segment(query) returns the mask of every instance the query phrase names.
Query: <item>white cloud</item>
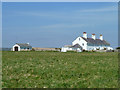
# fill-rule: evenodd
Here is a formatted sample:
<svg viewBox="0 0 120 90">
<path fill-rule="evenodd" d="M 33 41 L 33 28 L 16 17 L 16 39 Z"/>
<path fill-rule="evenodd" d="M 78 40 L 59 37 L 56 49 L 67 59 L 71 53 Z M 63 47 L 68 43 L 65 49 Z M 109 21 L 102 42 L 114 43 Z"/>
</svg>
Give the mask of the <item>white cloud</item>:
<svg viewBox="0 0 120 90">
<path fill-rule="evenodd" d="M 43 29 L 47 29 L 60 28 L 80 28 L 89 26 L 90 27 L 94 27 L 94 25 L 92 24 L 56 24 L 52 25 L 48 25 L 39 27 Z"/>
<path fill-rule="evenodd" d="M 79 10 L 68 12 L 44 12 L 34 11 L 22 12 L 24 11 L 20 12 L 16 12 L 15 16 L 17 13 L 17 15 L 30 16 L 41 17 L 56 18 L 60 18 L 64 19 L 62 18 L 69 19 L 73 19 L 71 18 L 76 19 L 80 19 L 85 17 L 86 18 L 85 14 L 86 15 L 90 15 L 86 13 L 92 13 L 93 16 L 95 12 L 104 12 L 102 13 L 107 12 L 116 11 L 117 13 L 118 9 L 117 6 L 110 6 L 112 7 L 100 8 L 86 9 Z"/>
<path fill-rule="evenodd" d="M 31 16 L 50 16 L 50 14 L 45 12 L 46 13 L 38 12 L 34 12 L 30 11 L 26 12 L 22 11 L 24 12 L 15 12 L 19 15 L 23 15 L 24 17 L 24 15 Z"/>
<path fill-rule="evenodd" d="M 89 9 L 81 10 L 77 10 L 77 12 L 86 12 L 88 13 L 93 12 L 91 13 L 96 12 L 103 12 L 116 11 L 118 10 L 118 8 L 114 6 L 110 7 L 102 8 L 93 9 Z"/>
</svg>

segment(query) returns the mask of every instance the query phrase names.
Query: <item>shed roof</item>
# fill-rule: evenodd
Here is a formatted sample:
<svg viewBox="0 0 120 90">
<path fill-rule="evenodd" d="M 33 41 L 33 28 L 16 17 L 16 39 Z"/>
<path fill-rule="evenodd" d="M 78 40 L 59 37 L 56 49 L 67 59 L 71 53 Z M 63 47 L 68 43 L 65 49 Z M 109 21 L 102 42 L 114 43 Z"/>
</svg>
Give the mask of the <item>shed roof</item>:
<svg viewBox="0 0 120 90">
<path fill-rule="evenodd" d="M 98 39 L 95 39 L 95 40 L 91 38 L 87 38 L 87 39 L 83 37 L 82 37 L 87 43 L 88 41 L 88 44 L 101 45 L 106 45 L 110 46 L 110 45 L 107 41 Z"/>
<path fill-rule="evenodd" d="M 15 43 L 18 45 L 22 48 L 32 48 L 32 46 L 26 43 Z"/>
<path fill-rule="evenodd" d="M 75 48 L 83 48 L 78 44 L 74 44 L 76 45 L 66 45 L 63 47 Z"/>
<path fill-rule="evenodd" d="M 82 50 L 82 47 L 78 44 L 74 44 L 76 45 L 71 46 L 71 48 L 81 48 Z"/>
</svg>

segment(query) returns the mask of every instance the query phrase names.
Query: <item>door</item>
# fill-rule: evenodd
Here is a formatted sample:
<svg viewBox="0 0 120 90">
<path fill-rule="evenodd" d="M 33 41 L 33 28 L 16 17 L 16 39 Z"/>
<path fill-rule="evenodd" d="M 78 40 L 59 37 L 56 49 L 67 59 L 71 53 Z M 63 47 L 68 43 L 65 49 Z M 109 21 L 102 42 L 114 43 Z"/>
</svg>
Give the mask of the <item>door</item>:
<svg viewBox="0 0 120 90">
<path fill-rule="evenodd" d="M 14 50 L 17 51 L 18 51 L 18 47 L 15 47 Z"/>
</svg>

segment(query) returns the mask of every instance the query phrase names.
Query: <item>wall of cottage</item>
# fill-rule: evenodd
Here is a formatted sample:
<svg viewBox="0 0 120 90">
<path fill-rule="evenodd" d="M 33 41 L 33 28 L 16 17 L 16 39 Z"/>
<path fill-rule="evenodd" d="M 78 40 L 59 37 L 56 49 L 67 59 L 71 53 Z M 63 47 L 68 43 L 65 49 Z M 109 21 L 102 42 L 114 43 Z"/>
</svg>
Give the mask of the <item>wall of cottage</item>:
<svg viewBox="0 0 120 90">
<path fill-rule="evenodd" d="M 71 43 L 73 44 L 72 45 L 78 44 L 84 49 L 82 50 L 87 50 L 87 42 L 80 37 L 79 37 Z"/>
<path fill-rule="evenodd" d="M 87 46 L 87 50 L 89 51 L 94 50 L 105 50 L 103 49 L 109 50 L 113 50 L 113 48 L 109 46 Z"/>
</svg>

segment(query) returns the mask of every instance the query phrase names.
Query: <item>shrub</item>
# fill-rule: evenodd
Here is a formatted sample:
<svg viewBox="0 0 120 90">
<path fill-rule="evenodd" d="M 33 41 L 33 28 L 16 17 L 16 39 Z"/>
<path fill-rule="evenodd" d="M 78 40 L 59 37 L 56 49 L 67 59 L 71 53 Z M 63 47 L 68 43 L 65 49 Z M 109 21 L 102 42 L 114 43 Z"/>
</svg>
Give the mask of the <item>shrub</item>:
<svg viewBox="0 0 120 90">
<path fill-rule="evenodd" d="M 35 51 L 35 49 L 33 47 L 31 51 Z"/>
<path fill-rule="evenodd" d="M 78 51 L 68 51 L 66 52 L 76 53 Z"/>
<path fill-rule="evenodd" d="M 88 52 L 88 50 L 83 50 L 83 52 Z"/>
<path fill-rule="evenodd" d="M 120 49 L 120 47 L 115 48 L 118 49 Z"/>
<path fill-rule="evenodd" d="M 114 52 L 114 50 L 111 51 Z"/>
<path fill-rule="evenodd" d="M 105 51 L 107 48 L 104 48 Z"/>
<path fill-rule="evenodd" d="M 92 50 L 92 52 L 95 52 L 95 50 Z"/>
</svg>

